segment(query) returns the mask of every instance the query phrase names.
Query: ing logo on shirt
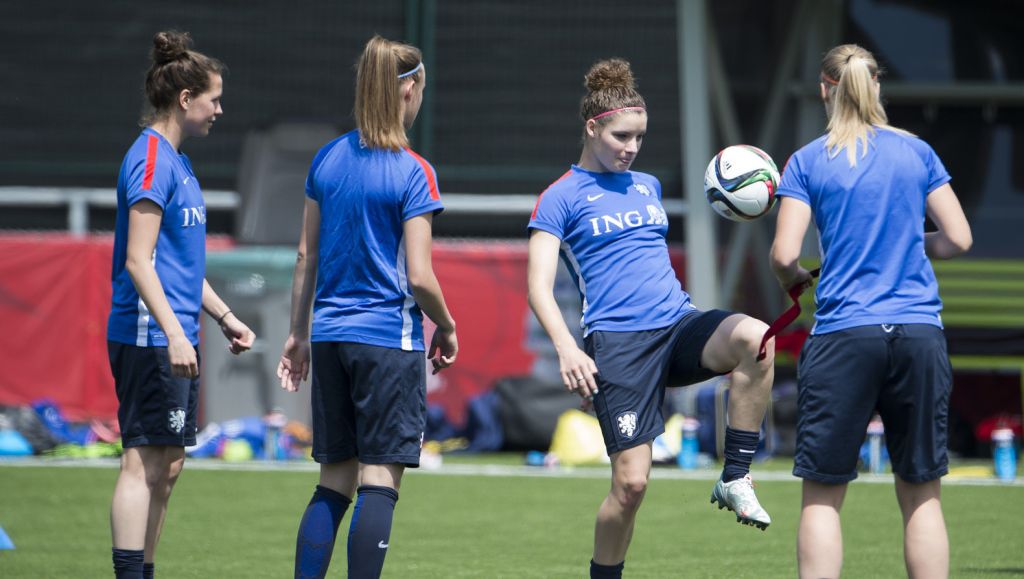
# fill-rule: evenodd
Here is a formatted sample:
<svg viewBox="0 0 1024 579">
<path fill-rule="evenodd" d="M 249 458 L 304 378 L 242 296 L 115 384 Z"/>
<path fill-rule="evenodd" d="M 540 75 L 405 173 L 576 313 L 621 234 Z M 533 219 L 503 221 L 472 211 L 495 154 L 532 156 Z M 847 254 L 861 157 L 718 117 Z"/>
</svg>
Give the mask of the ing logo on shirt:
<svg viewBox="0 0 1024 579">
<path fill-rule="evenodd" d="M 663 209 L 653 204 L 646 205 L 647 216 L 646 220 L 640 210 L 629 211 L 625 213 L 617 212 L 612 215 L 604 215 L 589 219 L 594 237 L 610 233 L 617 230 L 623 230 L 640 227 L 644 225 L 661 226 L 668 224 L 667 217 Z"/>
<path fill-rule="evenodd" d="M 206 213 L 205 206 L 199 206 L 195 207 L 187 207 L 180 210 L 183 214 L 183 218 L 182 227 L 193 227 L 197 225 L 201 225 L 206 223 Z"/>
</svg>

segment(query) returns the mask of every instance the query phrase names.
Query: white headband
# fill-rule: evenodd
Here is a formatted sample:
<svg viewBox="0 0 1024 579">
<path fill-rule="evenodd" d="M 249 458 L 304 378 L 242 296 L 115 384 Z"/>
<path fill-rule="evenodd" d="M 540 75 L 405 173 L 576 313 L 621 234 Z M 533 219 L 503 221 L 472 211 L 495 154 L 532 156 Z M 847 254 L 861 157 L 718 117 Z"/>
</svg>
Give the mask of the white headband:
<svg viewBox="0 0 1024 579">
<path fill-rule="evenodd" d="M 421 70 L 423 67 L 422 61 L 417 64 L 417 66 L 407 72 L 398 75 L 398 79 L 405 78 L 414 74 Z"/>
</svg>

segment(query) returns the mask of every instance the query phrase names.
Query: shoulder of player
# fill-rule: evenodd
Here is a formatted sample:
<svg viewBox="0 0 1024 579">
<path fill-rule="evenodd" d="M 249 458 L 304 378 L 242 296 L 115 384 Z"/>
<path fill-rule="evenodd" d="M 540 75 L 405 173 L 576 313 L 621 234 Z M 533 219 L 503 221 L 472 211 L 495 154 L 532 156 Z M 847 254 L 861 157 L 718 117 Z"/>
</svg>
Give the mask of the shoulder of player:
<svg viewBox="0 0 1024 579">
<path fill-rule="evenodd" d="M 890 128 L 881 127 L 877 129 L 878 139 L 906 145 L 918 151 L 927 151 L 931 150 L 931 146 L 925 141 L 916 135 L 908 132 Z"/>
<path fill-rule="evenodd" d="M 635 171 L 630 171 L 630 175 L 635 183 L 642 183 L 648 185 L 653 185 L 660 189 L 661 184 L 658 178 L 651 174 Z"/>
<path fill-rule="evenodd" d="M 576 173 L 570 169 L 562 174 L 545 187 L 538 196 L 538 198 L 544 197 L 549 199 L 567 197 L 571 197 L 571 193 L 579 190 L 581 183 Z"/>
<path fill-rule="evenodd" d="M 181 170 L 177 151 L 168 143 L 152 131 L 144 130 L 133 143 L 124 157 L 122 171 L 128 174 L 149 175 L 156 179 L 165 178 L 174 178 Z"/>
<path fill-rule="evenodd" d="M 410 147 L 405 147 L 399 154 L 402 163 L 402 167 L 413 174 L 419 174 L 434 180 L 436 180 L 436 171 L 431 162 Z"/>
</svg>

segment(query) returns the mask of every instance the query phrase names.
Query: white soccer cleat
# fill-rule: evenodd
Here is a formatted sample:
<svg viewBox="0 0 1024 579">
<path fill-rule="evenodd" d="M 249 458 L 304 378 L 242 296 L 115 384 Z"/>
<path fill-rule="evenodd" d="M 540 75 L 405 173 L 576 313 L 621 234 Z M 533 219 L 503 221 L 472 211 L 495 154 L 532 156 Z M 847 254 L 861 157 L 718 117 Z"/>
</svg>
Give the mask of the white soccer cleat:
<svg viewBox="0 0 1024 579">
<path fill-rule="evenodd" d="M 771 518 L 761 506 L 754 492 L 752 479 L 749 474 L 739 479 L 726 483 L 719 479 L 715 485 L 711 497 L 711 504 L 718 503 L 718 509 L 726 508 L 736 513 L 738 522 L 765 530 L 771 522 Z"/>
</svg>

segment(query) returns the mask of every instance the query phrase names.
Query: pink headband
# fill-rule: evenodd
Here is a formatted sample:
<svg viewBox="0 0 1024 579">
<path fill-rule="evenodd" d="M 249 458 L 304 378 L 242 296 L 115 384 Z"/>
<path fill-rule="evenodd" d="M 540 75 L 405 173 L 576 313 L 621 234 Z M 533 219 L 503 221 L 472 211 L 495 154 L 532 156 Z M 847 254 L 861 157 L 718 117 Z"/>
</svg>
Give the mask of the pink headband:
<svg viewBox="0 0 1024 579">
<path fill-rule="evenodd" d="M 640 106 L 631 106 L 610 110 L 597 115 L 587 120 L 597 120 L 603 117 L 611 115 L 619 112 L 628 111 L 645 111 L 646 109 Z"/>
</svg>

